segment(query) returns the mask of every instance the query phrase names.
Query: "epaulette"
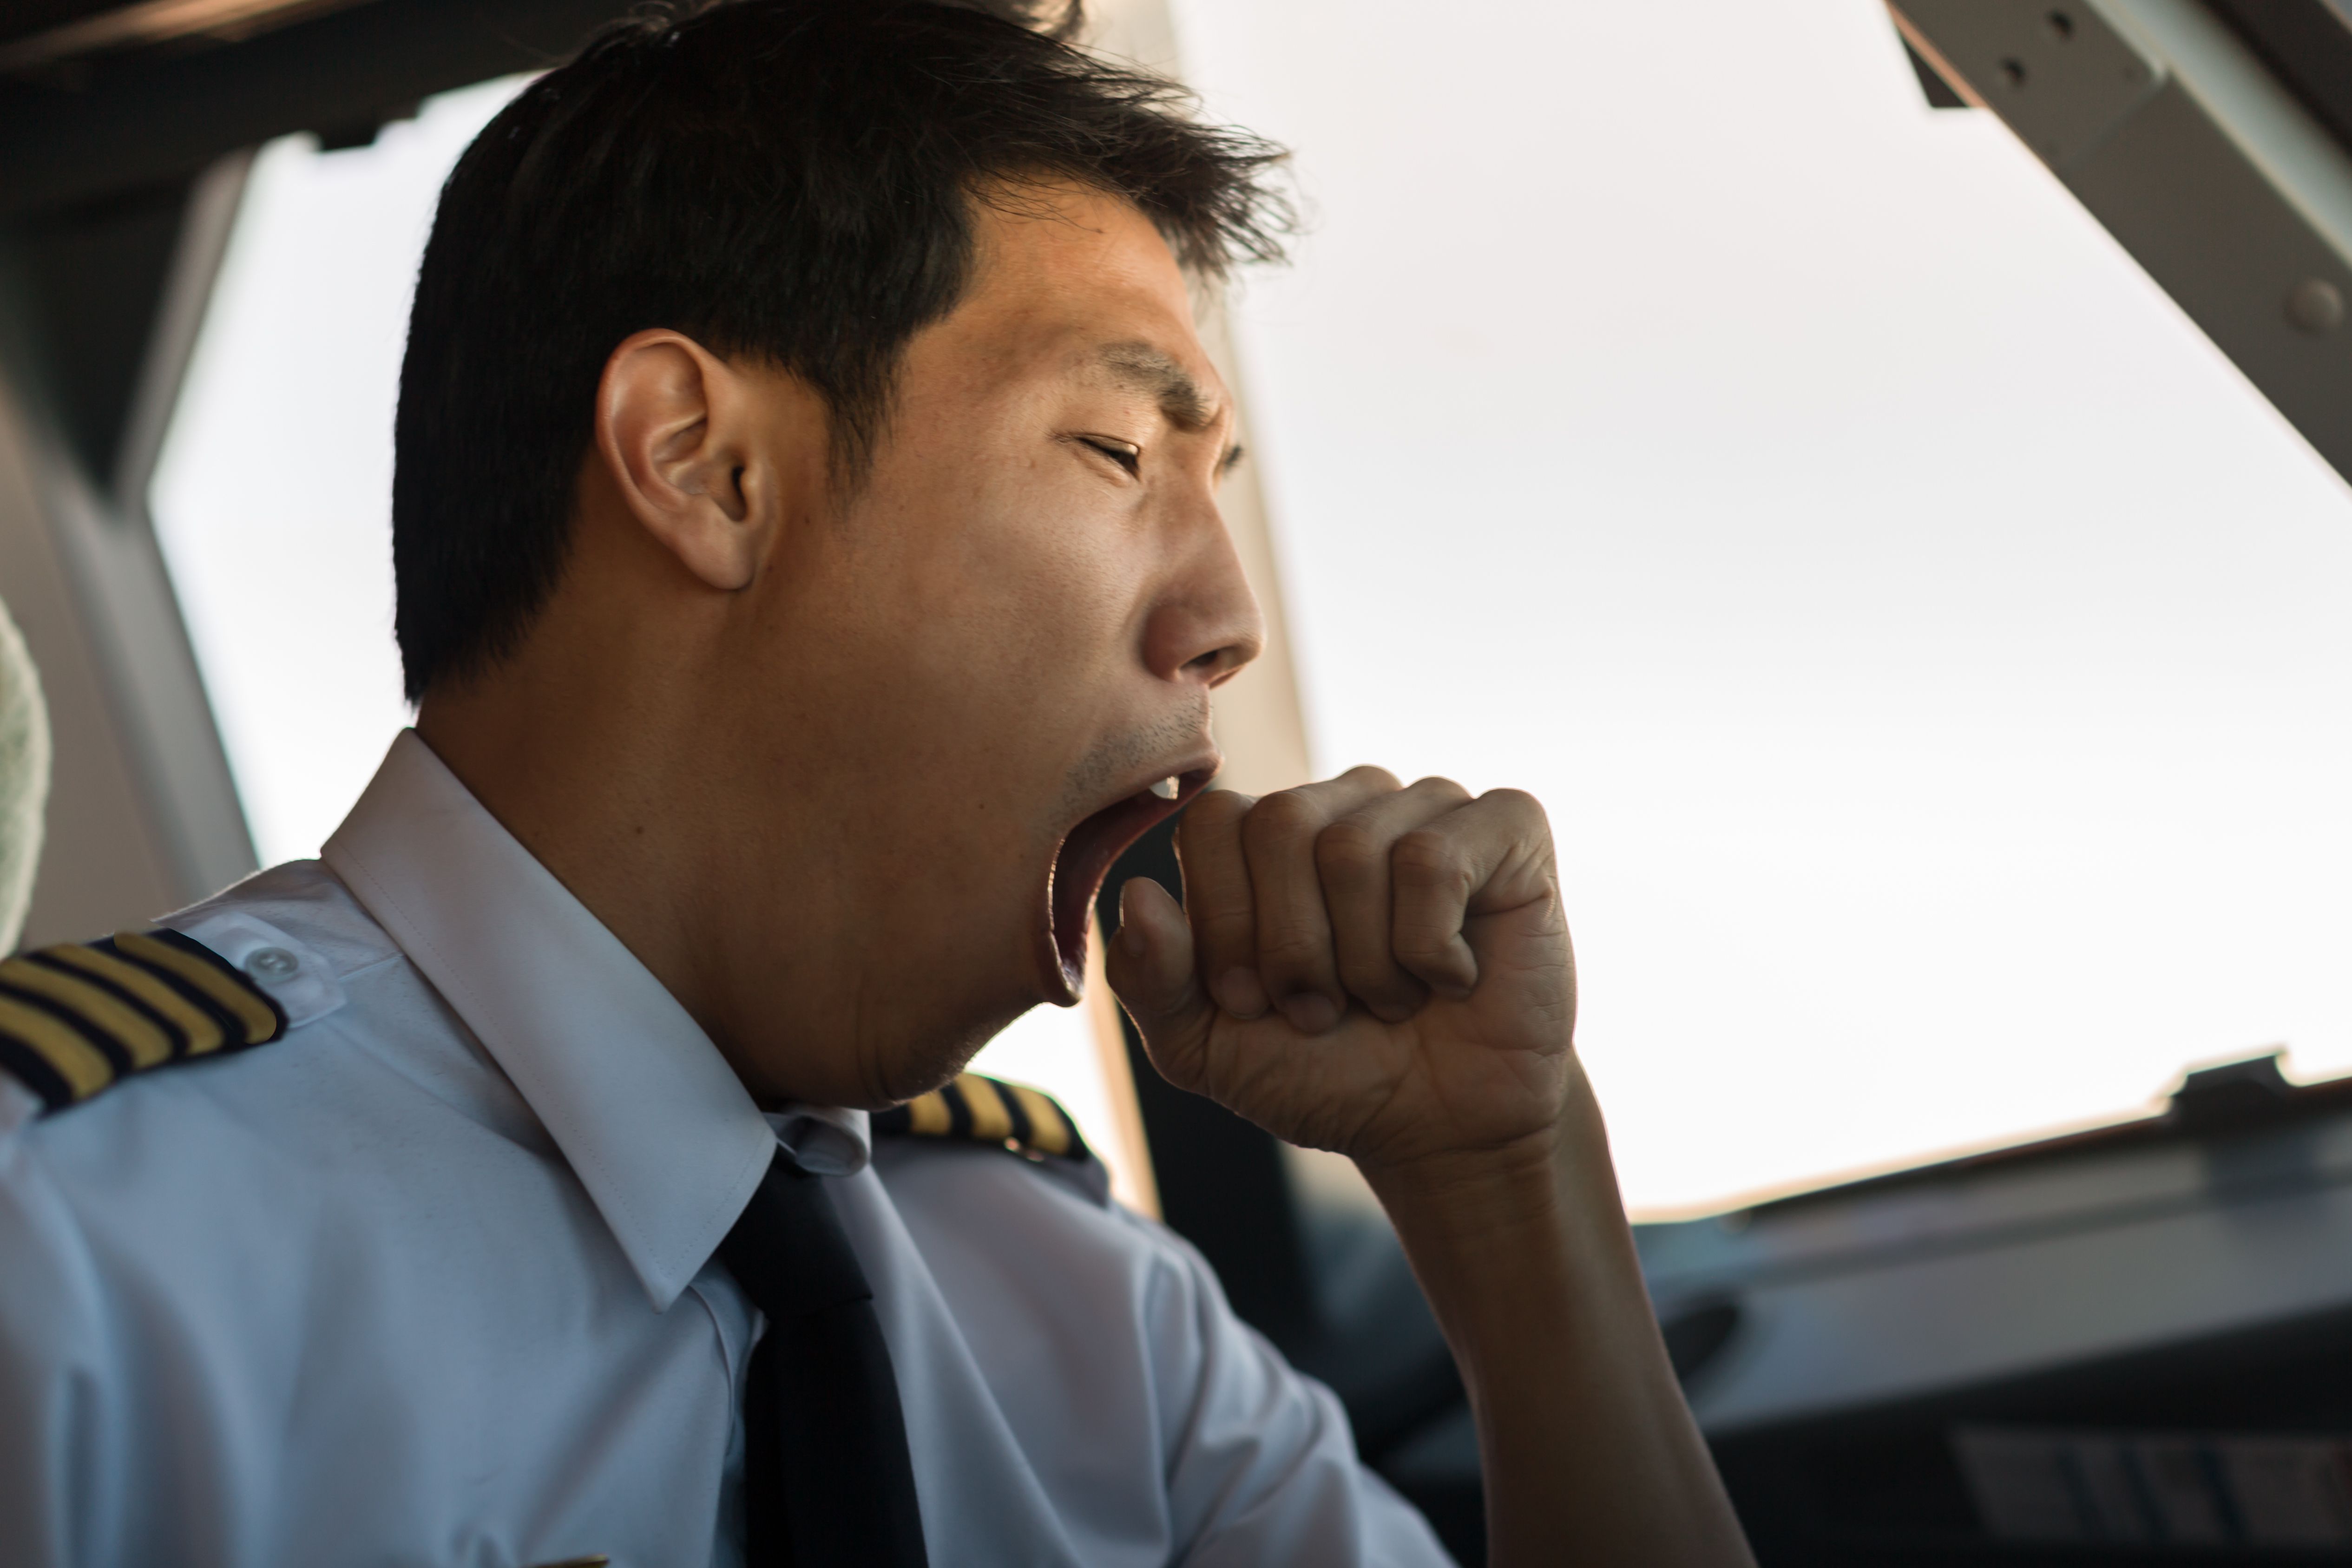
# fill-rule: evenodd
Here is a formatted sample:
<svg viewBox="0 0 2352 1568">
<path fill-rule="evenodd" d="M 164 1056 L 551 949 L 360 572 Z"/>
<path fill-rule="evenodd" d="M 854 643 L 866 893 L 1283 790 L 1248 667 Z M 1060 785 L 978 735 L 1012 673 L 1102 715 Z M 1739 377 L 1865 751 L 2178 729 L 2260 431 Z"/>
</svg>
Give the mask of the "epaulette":
<svg viewBox="0 0 2352 1568">
<path fill-rule="evenodd" d="M 43 1100 L 48 1113 L 91 1098 L 126 1076 L 182 1061 L 231 1052 L 275 1040 L 287 1028 L 287 1016 L 277 1001 L 215 953 L 175 931 L 123 932 L 95 943 L 58 945 L 22 954 L 0 963 L 0 1067 Z"/>
<path fill-rule="evenodd" d="M 1033 1088 L 966 1071 L 943 1087 L 897 1107 L 872 1114 L 870 1125 L 874 1135 L 941 1138 L 999 1146 L 1031 1157 L 1052 1156 L 1083 1162 L 1092 1157 L 1073 1120 L 1054 1099 Z"/>
</svg>

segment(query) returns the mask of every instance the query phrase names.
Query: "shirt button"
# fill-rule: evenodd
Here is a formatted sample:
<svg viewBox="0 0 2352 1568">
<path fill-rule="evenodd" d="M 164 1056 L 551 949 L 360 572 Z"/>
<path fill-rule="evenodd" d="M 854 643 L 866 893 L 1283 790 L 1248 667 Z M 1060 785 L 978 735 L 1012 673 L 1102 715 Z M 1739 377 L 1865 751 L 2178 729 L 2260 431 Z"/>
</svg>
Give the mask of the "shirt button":
<svg viewBox="0 0 2352 1568">
<path fill-rule="evenodd" d="M 294 977 L 299 967 L 299 961 L 294 955 L 282 947 L 266 946 L 254 951 L 246 958 L 244 966 L 249 975 L 263 982 L 281 982 Z"/>
</svg>

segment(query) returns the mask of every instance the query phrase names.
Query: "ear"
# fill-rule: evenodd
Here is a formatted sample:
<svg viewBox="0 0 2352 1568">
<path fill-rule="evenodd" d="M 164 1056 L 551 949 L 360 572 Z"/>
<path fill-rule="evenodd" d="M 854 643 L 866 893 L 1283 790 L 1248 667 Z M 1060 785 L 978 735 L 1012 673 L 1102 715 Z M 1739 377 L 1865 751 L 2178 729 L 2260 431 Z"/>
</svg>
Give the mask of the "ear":
<svg viewBox="0 0 2352 1568">
<path fill-rule="evenodd" d="M 750 585 L 781 524 L 786 485 L 776 468 L 785 455 L 772 448 L 753 380 L 685 336 L 670 329 L 649 329 L 625 340 L 609 357 L 599 384 L 594 423 L 595 443 L 621 497 L 641 525 L 696 577 L 713 589 L 730 592 Z"/>
</svg>

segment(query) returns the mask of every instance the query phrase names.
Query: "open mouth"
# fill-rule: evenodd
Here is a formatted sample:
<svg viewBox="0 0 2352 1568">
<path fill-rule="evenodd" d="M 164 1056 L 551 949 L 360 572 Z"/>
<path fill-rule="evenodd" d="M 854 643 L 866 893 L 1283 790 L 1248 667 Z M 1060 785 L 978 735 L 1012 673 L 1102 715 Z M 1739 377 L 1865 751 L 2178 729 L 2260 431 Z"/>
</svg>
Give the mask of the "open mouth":
<svg viewBox="0 0 2352 1568">
<path fill-rule="evenodd" d="M 1166 777 L 1118 800 L 1079 822 L 1065 836 L 1055 859 L 1047 894 L 1051 967 L 1058 974 L 1064 993 L 1054 999 L 1066 1006 L 1082 996 L 1087 964 L 1090 910 L 1107 874 L 1120 854 L 1149 830 L 1176 813 L 1208 784 L 1216 768 L 1206 767 Z"/>
</svg>

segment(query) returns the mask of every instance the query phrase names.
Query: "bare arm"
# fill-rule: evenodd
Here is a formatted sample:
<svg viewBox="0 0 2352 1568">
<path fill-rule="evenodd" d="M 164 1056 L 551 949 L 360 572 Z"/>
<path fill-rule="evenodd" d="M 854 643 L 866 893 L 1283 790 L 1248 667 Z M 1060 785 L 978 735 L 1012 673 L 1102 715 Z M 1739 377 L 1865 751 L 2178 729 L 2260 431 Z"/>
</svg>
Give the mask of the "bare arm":
<svg viewBox="0 0 2352 1568">
<path fill-rule="evenodd" d="M 1621 1208 L 1599 1113 L 1573 1052 L 1574 977 L 1548 826 L 1532 799 L 1506 790 L 1475 800 L 1445 779 L 1402 788 L 1384 771 L 1362 769 L 1265 800 L 1214 793 L 1193 804 L 1179 839 L 1187 885 L 1183 909 L 1142 878 L 1129 883 L 1109 974 L 1162 1071 L 1292 1141 L 1349 1154 L 1386 1207 L 1460 1365 L 1478 1424 L 1493 1564 L 1737 1565 L 1752 1560 L 1660 1343 Z"/>
</svg>

